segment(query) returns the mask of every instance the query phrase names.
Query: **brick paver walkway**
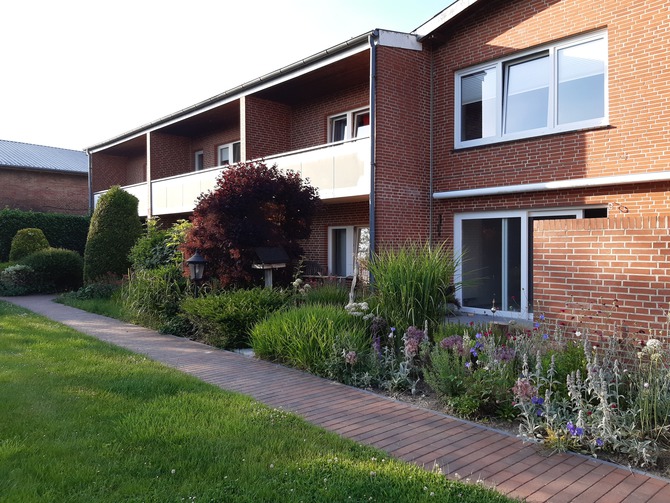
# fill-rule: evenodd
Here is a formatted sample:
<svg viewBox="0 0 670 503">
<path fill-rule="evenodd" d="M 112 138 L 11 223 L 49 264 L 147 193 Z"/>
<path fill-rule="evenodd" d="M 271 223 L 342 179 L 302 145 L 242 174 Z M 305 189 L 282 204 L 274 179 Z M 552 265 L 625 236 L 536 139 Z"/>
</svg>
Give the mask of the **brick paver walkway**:
<svg viewBox="0 0 670 503">
<path fill-rule="evenodd" d="M 316 377 L 299 371 L 214 348 L 185 339 L 171 336 L 54 303 L 51 296 L 29 296 L 4 299 L 100 339 L 142 354 L 225 389 L 243 393 L 271 406 L 295 412 L 310 422 L 363 444 L 375 446 L 398 458 L 432 469 L 436 462 L 447 476 L 480 480 L 506 494 L 532 502 L 645 502 L 670 503 L 670 481 L 650 476 L 601 461 L 573 454 L 548 454 L 536 445 L 523 442 L 518 438 L 468 422 Z"/>
</svg>

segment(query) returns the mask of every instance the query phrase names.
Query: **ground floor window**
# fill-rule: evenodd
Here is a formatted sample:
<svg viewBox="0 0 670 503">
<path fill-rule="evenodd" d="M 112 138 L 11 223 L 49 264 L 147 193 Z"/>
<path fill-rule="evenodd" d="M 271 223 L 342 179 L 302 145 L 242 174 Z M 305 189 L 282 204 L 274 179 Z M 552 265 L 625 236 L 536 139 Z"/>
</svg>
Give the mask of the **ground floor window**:
<svg viewBox="0 0 670 503">
<path fill-rule="evenodd" d="M 565 219 L 603 217 L 607 216 L 606 208 L 583 208 L 579 209 L 496 212 L 461 214 L 455 216 L 454 235 L 454 245 L 456 256 L 462 256 L 456 279 L 463 284 L 458 294 L 464 310 L 474 312 L 488 311 L 495 306 L 497 312 L 505 316 L 527 318 L 532 314 L 533 298 L 532 277 L 533 221 L 541 219 Z"/>
<path fill-rule="evenodd" d="M 354 265 L 358 263 L 360 272 L 362 270 L 361 263 L 368 258 L 370 237 L 369 234 L 369 227 L 365 226 L 344 226 L 340 227 L 330 227 L 328 234 L 328 267 L 329 275 L 343 277 L 354 275 Z"/>
</svg>

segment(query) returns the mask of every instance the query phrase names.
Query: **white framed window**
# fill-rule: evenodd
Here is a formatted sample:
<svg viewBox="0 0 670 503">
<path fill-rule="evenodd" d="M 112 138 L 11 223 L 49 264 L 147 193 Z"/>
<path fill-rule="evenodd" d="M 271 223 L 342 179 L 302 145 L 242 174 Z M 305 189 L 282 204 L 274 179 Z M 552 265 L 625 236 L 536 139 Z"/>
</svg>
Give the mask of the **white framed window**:
<svg viewBox="0 0 670 503">
<path fill-rule="evenodd" d="M 356 138 L 366 137 L 370 135 L 370 118 L 369 109 L 366 108 L 347 112 L 328 117 L 328 141 L 331 143 L 349 140 Z"/>
<path fill-rule="evenodd" d="M 573 219 L 607 217 L 607 208 L 575 208 L 544 210 L 526 210 L 459 214 L 454 216 L 454 252 L 456 257 L 461 257 L 454 279 L 463 285 L 456 293 L 464 311 L 477 313 L 488 312 L 495 305 L 497 312 L 509 318 L 529 318 L 532 312 L 533 298 L 532 262 L 533 252 L 533 221 L 544 219 Z"/>
<path fill-rule="evenodd" d="M 368 226 L 335 226 L 328 228 L 328 273 L 332 276 L 344 277 L 353 275 L 355 261 L 359 261 L 359 271 L 361 262 L 368 258 L 370 238 Z"/>
<path fill-rule="evenodd" d="M 232 143 L 226 144 L 218 146 L 217 153 L 218 165 L 221 166 L 230 165 L 241 161 L 241 146 L 240 142 L 236 142 Z"/>
<path fill-rule="evenodd" d="M 585 36 L 581 36 L 520 53 L 495 61 L 458 71 L 455 76 L 455 148 L 461 148 L 573 130 L 608 125 L 608 81 L 607 33 L 602 31 Z"/>
<path fill-rule="evenodd" d="M 195 171 L 199 171 L 203 169 L 204 169 L 204 152 L 205 151 L 201 150 L 194 153 L 194 165 Z"/>
</svg>

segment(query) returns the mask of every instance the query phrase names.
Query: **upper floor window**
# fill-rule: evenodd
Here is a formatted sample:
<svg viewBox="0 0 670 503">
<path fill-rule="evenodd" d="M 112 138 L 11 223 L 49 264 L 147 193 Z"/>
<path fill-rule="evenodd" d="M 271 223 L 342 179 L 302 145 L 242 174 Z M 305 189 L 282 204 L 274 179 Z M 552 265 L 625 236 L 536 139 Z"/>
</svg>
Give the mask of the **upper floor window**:
<svg viewBox="0 0 670 503">
<path fill-rule="evenodd" d="M 369 136 L 370 132 L 370 118 L 369 109 L 363 109 L 352 111 L 329 117 L 329 142 L 338 142 L 356 138 Z"/>
<path fill-rule="evenodd" d="M 204 151 L 201 150 L 196 152 L 195 151 L 194 158 L 195 171 L 199 171 L 203 169 L 204 169 Z"/>
<path fill-rule="evenodd" d="M 221 166 L 237 163 L 241 161 L 241 146 L 240 142 L 235 142 L 233 143 L 226 144 L 218 146 L 218 165 Z"/>
<path fill-rule="evenodd" d="M 553 44 L 465 70 L 456 73 L 455 148 L 472 146 L 603 125 L 607 125 L 607 36 L 604 31 Z"/>
</svg>

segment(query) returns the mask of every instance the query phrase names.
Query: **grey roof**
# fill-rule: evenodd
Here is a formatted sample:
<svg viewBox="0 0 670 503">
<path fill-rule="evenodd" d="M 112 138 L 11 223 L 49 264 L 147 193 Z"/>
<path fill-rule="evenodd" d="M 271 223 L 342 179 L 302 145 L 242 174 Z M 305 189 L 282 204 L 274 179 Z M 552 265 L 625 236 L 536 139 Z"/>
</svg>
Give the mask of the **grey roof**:
<svg viewBox="0 0 670 503">
<path fill-rule="evenodd" d="M 0 140 L 0 167 L 6 167 L 66 172 L 79 173 L 88 173 L 88 155 L 83 151 L 79 151 L 24 143 L 5 140 Z"/>
</svg>

